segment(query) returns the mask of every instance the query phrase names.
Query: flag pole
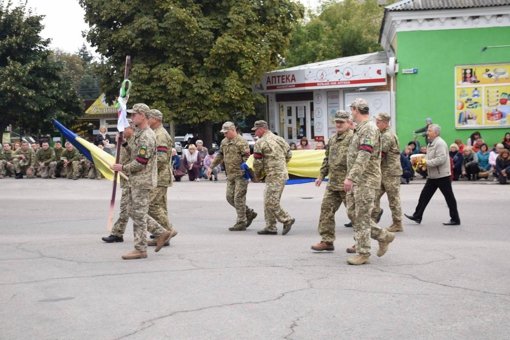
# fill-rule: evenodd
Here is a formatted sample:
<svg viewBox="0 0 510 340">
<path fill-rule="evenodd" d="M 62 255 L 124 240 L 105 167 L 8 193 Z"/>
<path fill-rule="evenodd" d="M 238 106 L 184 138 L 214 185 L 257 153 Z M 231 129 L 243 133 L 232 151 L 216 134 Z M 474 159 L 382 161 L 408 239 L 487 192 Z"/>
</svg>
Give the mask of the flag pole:
<svg viewBox="0 0 510 340">
<path fill-rule="evenodd" d="M 115 171 L 114 174 L 112 194 L 110 209 L 107 228 L 108 231 L 111 231 L 113 222 L 114 209 L 116 192 L 117 184 L 117 171 Z M 120 160 L 121 146 L 123 139 L 123 131 L 119 131 L 116 152 L 116 164 L 119 164 Z M 125 67 L 124 80 L 127 80 L 129 77 L 130 66 L 131 62 L 129 54 L 126 58 Z M 120 94 L 126 96 L 128 95 L 128 88 L 121 88 Z M 124 81 L 121 86 L 129 87 L 128 82 Z M 119 110 L 121 109 L 119 106 Z"/>
</svg>

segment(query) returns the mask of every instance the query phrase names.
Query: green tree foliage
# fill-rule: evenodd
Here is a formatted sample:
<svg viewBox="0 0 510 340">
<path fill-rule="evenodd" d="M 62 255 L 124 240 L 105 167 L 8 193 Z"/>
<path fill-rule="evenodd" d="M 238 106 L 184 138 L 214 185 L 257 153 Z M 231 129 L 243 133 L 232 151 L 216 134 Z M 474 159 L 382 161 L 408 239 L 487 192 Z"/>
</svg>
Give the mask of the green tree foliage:
<svg viewBox="0 0 510 340">
<path fill-rule="evenodd" d="M 84 71 L 84 75 L 80 78 L 79 87 L 79 94 L 81 98 L 85 99 L 97 99 L 102 92 L 101 91 L 99 77 L 95 74 L 95 70 L 97 67 L 97 63 L 93 61 L 94 58 L 87 49 L 84 43 L 78 51 L 77 55 L 81 58 Z"/>
<path fill-rule="evenodd" d="M 22 5 L 13 8 L 12 3 L 0 0 L 0 135 L 9 124 L 34 131 L 40 129 L 44 132 L 52 131 L 51 124 L 51 118 L 56 118 L 64 122 L 69 121 L 82 114 L 82 103 L 79 99 L 73 85 L 72 79 L 63 75 L 63 63 L 55 62 L 50 56 L 51 52 L 48 48 L 49 40 L 42 39 L 39 34 L 43 28 L 41 21 L 43 17 L 34 15 Z"/>
<path fill-rule="evenodd" d="M 185 123 L 219 122 L 228 119 L 232 112 L 253 113 L 255 103 L 264 99 L 259 95 L 252 93 L 251 86 L 259 82 L 263 73 L 276 67 L 279 56 L 284 52 L 296 24 L 303 14 L 304 7 L 289 0 L 156 0 L 144 1 L 102 0 L 79 0 L 86 13 L 86 19 L 91 28 L 87 36 L 90 43 L 107 60 L 100 67 L 102 86 L 110 100 L 117 96 L 120 82 L 123 77 L 123 67 L 126 55 L 131 55 L 132 65 L 130 78 L 133 84 L 130 102 L 143 102 L 162 111 L 167 119 Z"/>
<path fill-rule="evenodd" d="M 281 63 L 283 67 L 289 67 L 349 56 L 374 52 L 382 50 L 378 42 L 380 26 L 384 12 L 384 7 L 378 5 L 378 0 L 346 0 L 339 2 L 331 1 L 322 5 L 322 12 L 318 15 L 311 15 L 309 21 L 298 27 L 292 38 L 285 61 Z"/>
</svg>

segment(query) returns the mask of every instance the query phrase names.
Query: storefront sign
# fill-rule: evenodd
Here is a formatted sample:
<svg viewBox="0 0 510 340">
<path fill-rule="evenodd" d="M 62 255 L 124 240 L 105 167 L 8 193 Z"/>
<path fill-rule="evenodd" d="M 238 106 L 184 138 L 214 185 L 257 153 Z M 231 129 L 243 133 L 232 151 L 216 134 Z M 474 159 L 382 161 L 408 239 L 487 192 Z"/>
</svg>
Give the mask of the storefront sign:
<svg viewBox="0 0 510 340">
<path fill-rule="evenodd" d="M 510 101 L 510 64 L 489 64 L 485 65 L 468 65 L 455 67 L 455 123 L 457 129 L 501 128 L 506 128 L 510 127 Z"/>
<path fill-rule="evenodd" d="M 318 67 L 291 71 L 276 71 L 264 74 L 262 82 L 254 87 L 254 92 L 263 92 L 272 91 L 276 92 L 287 91 L 294 89 L 323 89 L 341 87 L 377 86 L 382 85 L 386 85 L 386 64 L 374 64 L 372 65 L 353 65 L 337 67 L 326 67 L 322 68 Z"/>
</svg>

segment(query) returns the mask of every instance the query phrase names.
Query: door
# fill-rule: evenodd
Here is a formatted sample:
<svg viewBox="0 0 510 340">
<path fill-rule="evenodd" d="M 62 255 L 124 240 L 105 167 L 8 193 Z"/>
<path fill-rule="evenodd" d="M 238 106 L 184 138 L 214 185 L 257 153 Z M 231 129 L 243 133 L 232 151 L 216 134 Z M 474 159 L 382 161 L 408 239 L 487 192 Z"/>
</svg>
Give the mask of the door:
<svg viewBox="0 0 510 340">
<path fill-rule="evenodd" d="M 285 104 L 284 111 L 284 126 L 283 137 L 286 141 L 290 143 L 292 142 L 296 143 L 297 139 L 296 128 L 296 120 L 297 112 L 296 114 L 297 109 L 295 105 L 289 104 Z"/>
<path fill-rule="evenodd" d="M 299 143 L 299 139 L 303 136 L 310 136 L 310 125 L 309 106 L 309 102 L 301 102 L 297 103 L 285 103 L 284 108 L 284 112 L 283 137 L 287 142 L 291 143 L 293 142 L 297 144 Z"/>
</svg>

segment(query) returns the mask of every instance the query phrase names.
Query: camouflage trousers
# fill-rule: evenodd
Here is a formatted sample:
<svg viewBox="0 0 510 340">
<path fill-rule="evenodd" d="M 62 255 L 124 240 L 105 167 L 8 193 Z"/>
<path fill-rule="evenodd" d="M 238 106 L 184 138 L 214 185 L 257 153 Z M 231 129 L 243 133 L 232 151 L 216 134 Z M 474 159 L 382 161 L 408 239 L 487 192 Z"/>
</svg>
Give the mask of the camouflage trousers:
<svg viewBox="0 0 510 340">
<path fill-rule="evenodd" d="M 134 244 L 135 249 L 142 252 L 147 252 L 147 230 L 156 237 L 161 236 L 166 230 L 158 223 L 154 219 L 148 215 L 149 203 L 150 189 L 140 189 L 131 187 L 126 189 L 128 192 L 128 206 L 127 208 L 129 217 L 133 220 Z"/>
<path fill-rule="evenodd" d="M 318 231 L 322 238 L 322 241 L 326 242 L 331 243 L 335 241 L 335 214 L 338 210 L 342 203 L 342 202 L 346 205 L 346 191 L 336 191 L 330 190 L 326 188 L 323 198 L 321 206 L 320 218 L 319 220 Z M 352 220 L 351 215 L 348 219 Z"/>
<path fill-rule="evenodd" d="M 5 176 L 9 176 L 14 174 L 14 166 L 12 162 L 13 161 L 0 160 L 0 175 Z"/>
<path fill-rule="evenodd" d="M 385 229 L 381 229 L 374 221 L 371 217 L 375 196 L 376 189 L 354 186 L 353 190 L 347 193 L 346 198 L 347 203 L 346 205 L 348 217 L 350 215 L 354 231 L 354 238 L 356 242 L 356 250 L 358 254 L 370 256 L 371 243 L 370 238 L 380 241 L 382 241 L 386 239 L 388 233 Z"/>
<path fill-rule="evenodd" d="M 61 176 L 62 178 L 67 177 L 68 179 L 72 179 L 74 177 L 80 177 L 80 162 L 78 161 L 73 161 L 70 165 L 69 163 L 64 167 L 63 165 L 61 172 Z"/>
<path fill-rule="evenodd" d="M 265 229 L 269 231 L 277 231 L 276 224 L 277 221 L 284 223 L 288 222 L 293 218 L 281 207 L 280 202 L 283 191 L 285 187 L 286 179 L 282 177 L 283 178 L 274 178 L 268 179 L 266 176 L 266 183 L 264 191 L 264 206 L 265 222 L 266 224 Z"/>
<path fill-rule="evenodd" d="M 39 174 L 41 178 L 46 178 L 54 176 L 55 174 L 56 167 L 57 163 L 54 161 L 52 162 L 50 162 L 50 164 L 43 167 L 39 167 L 38 174 Z"/>
<path fill-rule="evenodd" d="M 226 199 L 229 204 L 236 209 L 237 217 L 236 224 L 245 225 L 247 224 L 247 214 L 248 214 L 254 211 L 246 205 L 246 197 L 248 185 L 248 180 L 241 176 L 239 176 L 233 179 L 228 178 L 227 181 Z"/>
<path fill-rule="evenodd" d="M 125 232 L 129 218 L 128 212 L 129 192 L 128 188 L 122 188 L 122 192 L 120 204 L 120 209 L 119 216 L 112 229 L 111 234 L 112 235 L 119 237 L 123 236 Z"/>
<path fill-rule="evenodd" d="M 35 176 L 35 172 L 34 168 L 30 167 L 27 165 L 22 166 L 18 163 L 20 163 L 20 159 L 19 158 L 15 158 L 14 160 L 13 158 L 13 165 L 15 173 L 21 173 L 27 175 L 28 178 L 34 178 Z"/>
<path fill-rule="evenodd" d="M 98 170 L 97 169 L 94 165 L 91 165 L 89 170 L 87 176 L 89 179 L 101 179 L 103 178 L 102 173 Z"/>
<path fill-rule="evenodd" d="M 389 204 L 390 209 L 392 213 L 392 223 L 401 223 L 402 219 L 402 210 L 400 196 L 400 176 L 383 176 L 380 189 L 376 190 L 376 194 L 374 203 L 374 207 L 371 215 L 374 220 L 377 220 L 377 216 L 381 210 L 380 205 L 380 200 L 382 196 L 386 193 L 388 198 Z"/>
<path fill-rule="evenodd" d="M 148 213 L 150 217 L 151 217 L 166 230 L 172 230 L 172 225 L 169 220 L 168 216 L 167 199 L 167 187 L 156 187 L 150 190 L 149 201 L 149 208 Z"/>
</svg>

